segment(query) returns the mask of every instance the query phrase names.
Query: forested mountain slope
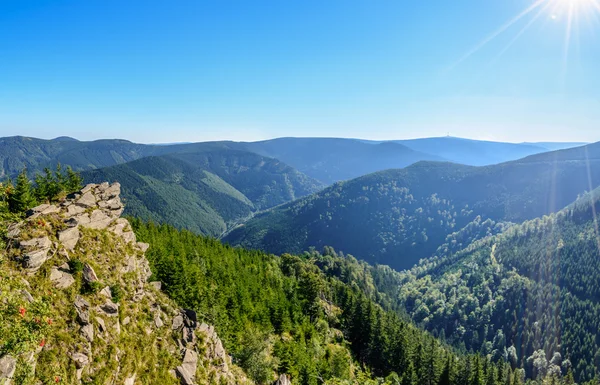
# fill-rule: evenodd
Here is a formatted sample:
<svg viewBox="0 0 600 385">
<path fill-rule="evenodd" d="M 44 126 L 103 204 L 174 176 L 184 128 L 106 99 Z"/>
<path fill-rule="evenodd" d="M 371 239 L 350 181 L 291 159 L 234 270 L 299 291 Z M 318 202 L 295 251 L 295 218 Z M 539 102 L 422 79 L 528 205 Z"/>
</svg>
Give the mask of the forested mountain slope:
<svg viewBox="0 0 600 385">
<path fill-rule="evenodd" d="M 384 266 L 365 267 L 375 289 L 384 293 L 384 302 L 405 310 L 417 323 L 453 344 L 469 351 L 478 351 L 495 359 L 503 359 L 525 368 L 529 378 L 555 370 L 552 365 L 572 366 L 576 378 L 582 381 L 597 377 L 600 369 L 600 344 L 598 340 L 598 321 L 600 315 L 600 251 L 598 240 L 597 214 L 600 207 L 600 189 L 585 195 L 560 212 L 512 226 L 504 232 L 481 239 L 460 250 L 452 247 L 453 237 L 431 257 L 408 271 L 398 273 Z"/>
<path fill-rule="evenodd" d="M 322 189 L 322 184 L 275 159 L 262 157 L 253 153 L 228 149 L 218 149 L 179 153 L 154 157 L 148 157 L 124 164 L 92 171 L 82 172 L 86 182 L 99 182 L 105 180 L 119 180 L 122 186 L 124 199 L 127 203 L 127 214 L 188 229 L 199 233 L 219 237 L 229 226 L 249 217 L 253 212 L 275 206 Z"/>
<path fill-rule="evenodd" d="M 449 163 L 421 162 L 401 170 L 388 170 L 334 185 L 318 193 L 273 209 L 261 214 L 230 232 L 224 239 L 230 243 L 277 253 L 303 251 L 312 246 L 319 248 L 328 245 L 345 251 L 365 260 L 389 265 L 397 269 L 409 268 L 421 258 L 429 257 L 444 241 L 447 235 L 457 231 L 479 216 L 486 220 L 519 222 L 557 211 L 574 201 L 578 195 L 600 184 L 600 143 L 583 147 L 536 155 L 517 161 L 483 167 L 468 167 Z"/>
</svg>

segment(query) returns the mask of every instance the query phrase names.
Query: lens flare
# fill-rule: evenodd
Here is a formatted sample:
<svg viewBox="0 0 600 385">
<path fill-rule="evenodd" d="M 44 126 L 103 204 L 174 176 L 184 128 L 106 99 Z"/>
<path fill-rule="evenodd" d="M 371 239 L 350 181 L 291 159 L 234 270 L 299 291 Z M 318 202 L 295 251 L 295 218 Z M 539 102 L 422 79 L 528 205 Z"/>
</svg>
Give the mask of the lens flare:
<svg viewBox="0 0 600 385">
<path fill-rule="evenodd" d="M 565 33 L 563 53 L 563 65 L 565 73 L 571 46 L 571 41 L 573 38 L 573 32 L 579 30 L 579 23 L 582 18 L 589 23 L 598 24 L 598 15 L 600 15 L 600 0 L 535 0 L 533 3 L 517 14 L 467 52 L 449 68 L 452 69 L 468 59 L 479 51 L 489 43 L 510 29 L 521 20 L 528 20 L 526 24 L 500 53 L 493 59 L 496 60 L 509 49 L 534 23 L 540 19 L 543 14 L 547 14 L 546 18 L 558 23 L 565 23 Z"/>
</svg>

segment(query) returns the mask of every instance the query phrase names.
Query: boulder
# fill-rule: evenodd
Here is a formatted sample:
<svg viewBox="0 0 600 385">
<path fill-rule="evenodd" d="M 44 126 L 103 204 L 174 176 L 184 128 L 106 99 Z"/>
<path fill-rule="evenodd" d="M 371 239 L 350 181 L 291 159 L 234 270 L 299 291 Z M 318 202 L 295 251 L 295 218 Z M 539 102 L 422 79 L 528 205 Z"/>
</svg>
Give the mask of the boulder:
<svg viewBox="0 0 600 385">
<path fill-rule="evenodd" d="M 94 270 L 89 264 L 85 263 L 83 267 L 82 275 L 83 275 L 84 280 L 88 283 L 97 282 L 98 278 Z"/>
<path fill-rule="evenodd" d="M 89 313 L 90 305 L 83 297 L 79 296 L 77 296 L 75 301 L 74 304 L 77 314 L 78 321 L 79 323 L 84 325 L 89 323 L 90 321 L 90 315 Z"/>
<path fill-rule="evenodd" d="M 98 202 L 98 207 L 109 210 L 118 210 L 122 208 L 123 206 L 121 202 L 120 198 L 117 197 L 112 199 Z"/>
<path fill-rule="evenodd" d="M 7 228 L 7 233 L 6 235 L 8 239 L 16 239 L 19 237 L 21 230 L 22 223 L 13 223 L 15 224 L 10 224 Z"/>
<path fill-rule="evenodd" d="M 194 378 L 196 373 L 198 360 L 198 354 L 194 350 L 190 349 L 185 349 L 183 356 L 183 361 L 181 365 L 192 378 Z"/>
<path fill-rule="evenodd" d="M 162 283 L 159 281 L 154 281 L 149 283 L 149 285 L 155 289 L 155 290 L 160 291 L 162 287 Z"/>
<path fill-rule="evenodd" d="M 135 373 L 131 376 L 126 378 L 124 382 L 124 385 L 134 385 L 135 383 L 136 378 L 136 374 Z"/>
<path fill-rule="evenodd" d="M 105 286 L 100 292 L 100 294 L 107 298 L 111 299 L 112 298 L 112 294 L 109 286 Z"/>
<path fill-rule="evenodd" d="M 46 248 L 45 249 L 41 249 L 29 252 L 24 255 L 23 260 L 23 266 L 27 269 L 34 272 L 38 270 L 42 265 L 45 262 L 49 259 L 48 253 L 50 249 Z"/>
<path fill-rule="evenodd" d="M 131 322 L 131 318 L 128 316 L 124 318 L 122 323 L 125 327 L 127 325 Z"/>
<path fill-rule="evenodd" d="M 63 215 L 68 218 L 84 213 L 86 209 L 83 207 L 76 205 L 69 205 L 65 214 Z"/>
<path fill-rule="evenodd" d="M 11 356 L 7 355 L 0 359 L 0 383 L 6 383 L 2 380 L 9 380 L 5 382 L 10 384 L 10 379 L 12 379 L 16 370 L 16 366 L 17 360 Z"/>
<path fill-rule="evenodd" d="M 135 243 L 136 241 L 136 237 L 134 232 L 130 231 L 129 231 L 121 234 L 122 239 L 127 243 Z"/>
<path fill-rule="evenodd" d="M 118 305 L 114 303 L 109 299 L 110 300 L 107 300 L 105 304 L 99 306 L 99 311 L 103 312 L 105 314 L 110 316 L 114 316 L 118 314 Z"/>
<path fill-rule="evenodd" d="M 94 329 L 92 324 L 87 324 L 83 326 L 82 327 L 80 331 L 81 335 L 89 342 L 93 342 L 94 338 Z"/>
<path fill-rule="evenodd" d="M 60 270 L 55 267 L 53 267 L 50 274 L 50 280 L 55 288 L 64 289 L 69 287 L 76 281 L 71 274 L 65 272 Z"/>
<path fill-rule="evenodd" d="M 72 355 L 71 353 L 71 358 L 74 362 L 77 369 L 81 369 L 89 364 L 89 360 L 88 356 L 82 353 L 73 353 Z"/>
<path fill-rule="evenodd" d="M 50 208 L 51 208 L 51 205 L 47 204 L 42 204 L 35 207 L 28 210 L 27 209 L 26 216 L 29 218 L 35 218 L 42 214 L 45 211 Z M 52 209 L 49 210 L 52 211 Z"/>
<path fill-rule="evenodd" d="M 117 182 L 114 183 L 106 188 L 101 192 L 100 197 L 104 200 L 109 200 L 117 197 L 120 195 L 120 191 L 121 185 Z"/>
<path fill-rule="evenodd" d="M 21 248 L 26 250 L 30 250 L 49 249 L 52 245 L 52 243 L 48 237 L 46 236 L 47 237 L 34 238 L 26 241 L 22 241 L 20 242 L 20 246 Z"/>
<path fill-rule="evenodd" d="M 84 226 L 90 223 L 90 218 L 89 214 L 85 213 L 84 213 L 74 216 L 64 222 L 70 227 L 83 226 Z"/>
<path fill-rule="evenodd" d="M 59 241 L 63 244 L 64 248 L 70 251 L 74 249 L 80 237 L 80 232 L 76 227 L 72 227 L 58 233 L 58 237 Z"/>
<path fill-rule="evenodd" d="M 275 383 L 274 385 L 291 385 L 291 380 L 286 376 L 288 375 L 282 374 Z"/>
<path fill-rule="evenodd" d="M 82 226 L 87 228 L 94 229 L 102 230 L 107 228 L 113 220 L 112 218 L 108 216 L 102 211 L 97 209 L 93 211 L 90 215 L 90 223 L 81 224 Z"/>
<path fill-rule="evenodd" d="M 178 315 L 173 319 L 172 324 L 172 329 L 174 330 L 178 330 L 182 328 L 184 324 L 184 320 L 182 315 Z"/>
<path fill-rule="evenodd" d="M 89 184 L 87 184 L 80 192 L 81 194 L 85 194 L 93 189 L 98 185 L 91 183 Z"/>
<path fill-rule="evenodd" d="M 92 192 L 88 191 L 89 192 L 84 193 L 79 199 L 75 201 L 75 204 L 85 208 L 88 208 L 96 206 L 96 202 L 97 202 L 96 198 Z"/>
<path fill-rule="evenodd" d="M 95 317 L 96 324 L 97 322 L 98 324 L 98 328 L 100 332 L 101 333 L 105 333 L 107 330 L 106 325 L 103 319 L 99 317 Z"/>
<path fill-rule="evenodd" d="M 154 318 L 154 322 L 156 327 L 159 328 L 163 327 L 164 323 L 161 318 L 159 314 L 156 314 Z"/>
<path fill-rule="evenodd" d="M 148 243 L 138 242 L 137 241 L 137 245 L 140 250 L 144 253 L 148 250 L 149 246 L 149 244 Z"/>
<path fill-rule="evenodd" d="M 182 385 L 194 385 L 193 379 L 189 373 L 181 366 L 176 367 L 176 374 L 177 376 L 180 380 Z"/>
</svg>

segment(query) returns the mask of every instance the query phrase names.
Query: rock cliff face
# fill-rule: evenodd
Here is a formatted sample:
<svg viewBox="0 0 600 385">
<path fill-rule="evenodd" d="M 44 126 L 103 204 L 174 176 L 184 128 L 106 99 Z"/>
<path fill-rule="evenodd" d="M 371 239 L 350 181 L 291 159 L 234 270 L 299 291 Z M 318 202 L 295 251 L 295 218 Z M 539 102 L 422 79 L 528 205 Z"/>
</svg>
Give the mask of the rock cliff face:
<svg viewBox="0 0 600 385">
<path fill-rule="evenodd" d="M 70 384 L 88 383 L 105 384 L 250 384 L 239 368 L 233 365 L 213 327 L 199 322 L 194 311 L 178 308 L 160 290 L 160 282 L 147 282 L 152 274 L 144 254 L 150 245 L 138 242 L 127 220 L 119 217 L 123 211 L 120 195 L 120 184 L 90 184 L 58 203 L 42 205 L 30 210 L 23 222 L 9 225 L 7 231 L 10 249 L 0 252 L 0 374 L 0 384 L 28 383 L 35 384 L 57 383 Z"/>
</svg>

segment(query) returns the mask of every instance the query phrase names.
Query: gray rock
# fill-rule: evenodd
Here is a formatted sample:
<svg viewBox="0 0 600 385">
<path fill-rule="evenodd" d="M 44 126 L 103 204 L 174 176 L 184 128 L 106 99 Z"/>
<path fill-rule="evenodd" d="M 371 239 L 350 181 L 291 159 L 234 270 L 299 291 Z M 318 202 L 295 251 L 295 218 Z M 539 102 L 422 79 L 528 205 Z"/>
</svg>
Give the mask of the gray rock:
<svg viewBox="0 0 600 385">
<path fill-rule="evenodd" d="M 75 281 L 72 275 L 63 271 L 59 270 L 55 267 L 53 267 L 50 274 L 50 279 L 54 287 L 60 289 L 64 289 L 70 287 Z"/>
<path fill-rule="evenodd" d="M 80 324 L 88 324 L 90 321 L 90 313 L 89 315 L 90 304 L 82 297 L 77 295 L 74 305 L 77 313 L 77 317 Z"/>
<path fill-rule="evenodd" d="M 64 263 L 58 267 L 58 269 L 65 272 L 70 273 L 70 268 L 69 264 L 65 262 L 66 263 Z"/>
<path fill-rule="evenodd" d="M 196 373 L 198 360 L 198 354 L 194 350 L 190 349 L 185 349 L 183 356 L 183 361 L 181 365 L 192 378 L 194 378 Z"/>
<path fill-rule="evenodd" d="M 108 189 L 110 185 L 109 184 L 108 182 L 103 182 L 100 184 L 95 186 L 96 190 L 100 193 L 102 193 Z"/>
<path fill-rule="evenodd" d="M 140 250 L 144 253 L 147 251 L 150 245 L 148 243 L 138 242 L 137 241 L 137 245 Z"/>
<path fill-rule="evenodd" d="M 284 374 L 283 373 L 275 383 L 275 385 L 291 385 L 291 382 L 289 378 Z"/>
<path fill-rule="evenodd" d="M 96 206 L 96 202 L 97 202 L 96 198 L 92 192 L 90 191 L 89 191 L 85 193 L 74 203 L 76 204 L 83 207 L 88 208 Z"/>
<path fill-rule="evenodd" d="M 34 298 L 32 296 L 27 290 L 23 289 L 22 291 L 21 289 L 21 294 L 22 298 L 26 300 L 29 304 L 30 303 L 34 302 Z"/>
<path fill-rule="evenodd" d="M 162 328 L 164 325 L 164 323 L 161 318 L 159 314 L 156 314 L 154 318 L 154 322 L 156 327 L 158 328 Z"/>
<path fill-rule="evenodd" d="M 16 370 L 16 363 L 17 363 L 16 359 L 8 355 L 0 358 L 0 380 L 8 379 L 9 381 L 6 383 L 10 383 L 10 379 L 12 379 Z M 4 383 L 2 380 L 0 383 Z"/>
<path fill-rule="evenodd" d="M 124 318 L 123 320 L 123 324 L 124 326 L 128 325 L 131 322 L 131 318 L 128 316 Z"/>
<path fill-rule="evenodd" d="M 162 287 L 162 283 L 159 281 L 154 281 L 149 283 L 149 285 L 155 289 L 155 290 L 160 291 Z"/>
<path fill-rule="evenodd" d="M 29 218 L 35 218 L 39 216 L 42 212 L 50 206 L 51 205 L 46 204 L 42 204 L 40 205 L 35 207 L 28 210 L 27 209 L 26 216 Z"/>
<path fill-rule="evenodd" d="M 182 315 L 176 315 L 178 316 L 174 317 L 172 324 L 172 329 L 174 330 L 178 330 L 182 328 L 184 323 L 184 320 Z"/>
<path fill-rule="evenodd" d="M 107 330 L 105 323 L 103 319 L 99 317 L 95 317 L 95 320 L 98 324 L 98 328 L 100 332 L 101 333 L 105 333 Z"/>
<path fill-rule="evenodd" d="M 176 369 L 176 374 L 177 376 L 180 380 L 182 385 L 194 385 L 193 379 L 189 373 L 182 366 L 178 366 Z"/>
<path fill-rule="evenodd" d="M 82 353 L 73 353 L 72 355 L 71 353 L 71 358 L 74 362 L 77 369 L 81 369 L 88 365 L 89 364 L 89 360 L 88 356 Z"/>
<path fill-rule="evenodd" d="M 7 228 L 7 238 L 10 239 L 16 239 L 19 237 L 21 230 L 22 223 L 13 223 L 15 224 L 10 224 Z"/>
<path fill-rule="evenodd" d="M 90 191 L 98 185 L 91 183 L 89 184 L 88 184 L 79 192 L 82 194 L 84 194 Z"/>
<path fill-rule="evenodd" d="M 117 197 L 115 198 L 98 202 L 98 207 L 109 210 L 118 210 L 122 208 L 123 206 L 121 200 Z"/>
<path fill-rule="evenodd" d="M 114 234 L 119 235 L 123 234 L 124 230 L 128 225 L 127 221 L 125 219 L 125 223 L 121 222 L 120 222 L 122 218 L 116 221 L 114 226 L 110 228 L 110 232 L 111 230 Z"/>
<path fill-rule="evenodd" d="M 21 248 L 26 250 L 30 250 L 49 249 L 52 245 L 52 243 L 48 237 L 46 236 L 47 237 L 34 238 L 26 241 L 22 241 L 20 242 L 20 246 Z"/>
<path fill-rule="evenodd" d="M 112 298 L 112 294 L 109 286 L 105 286 L 100 292 L 101 295 L 108 298 Z"/>
<path fill-rule="evenodd" d="M 105 314 L 110 316 L 114 316 L 118 314 L 118 305 L 114 303 L 110 300 L 106 300 L 108 301 L 104 304 L 99 306 L 99 310 Z"/>
<path fill-rule="evenodd" d="M 23 260 L 23 266 L 31 271 L 37 271 L 49 258 L 48 253 L 50 249 L 46 248 L 45 249 L 41 249 L 34 251 L 29 252 L 24 255 Z"/>
<path fill-rule="evenodd" d="M 106 229 L 114 219 L 105 214 L 102 210 L 94 210 L 90 216 L 90 222 L 85 224 L 80 224 L 84 227 L 92 229 L 97 229 L 99 230 Z"/>
<path fill-rule="evenodd" d="M 72 227 L 58 233 L 58 238 L 59 240 L 67 250 L 72 251 L 75 247 L 80 237 L 80 232 L 76 227 Z"/>
<path fill-rule="evenodd" d="M 76 205 L 69 205 L 68 207 L 67 205 L 67 210 L 64 216 L 69 218 L 83 213 L 86 209 L 83 207 Z"/>
<path fill-rule="evenodd" d="M 74 216 L 66 221 L 65 222 L 68 226 L 73 227 L 80 226 L 84 226 L 90 223 L 90 218 L 89 214 L 85 213 L 82 214 Z"/>
<path fill-rule="evenodd" d="M 89 283 L 96 282 L 98 281 L 98 278 L 94 270 L 89 264 L 85 263 L 83 267 L 83 269 L 82 274 L 85 281 Z"/>
<path fill-rule="evenodd" d="M 124 382 L 124 385 L 134 385 L 135 383 L 136 378 L 136 374 L 135 373 L 131 376 L 126 378 Z"/>
<path fill-rule="evenodd" d="M 94 338 L 94 329 L 92 324 L 87 324 L 83 326 L 82 327 L 80 331 L 81 335 L 89 342 L 93 342 Z"/>
<path fill-rule="evenodd" d="M 122 239 L 127 243 L 135 243 L 136 241 L 136 237 L 134 232 L 130 231 L 129 231 L 121 234 Z"/>
<path fill-rule="evenodd" d="M 197 338 L 195 334 L 194 329 L 188 327 L 184 327 L 182 330 L 182 338 L 184 342 L 184 343 L 188 343 L 195 344 L 197 340 Z"/>
<path fill-rule="evenodd" d="M 44 210 L 39 213 L 42 215 L 46 215 L 60 212 L 60 208 L 54 205 L 48 205 Z"/>
<path fill-rule="evenodd" d="M 120 195 L 120 191 L 121 185 L 117 182 L 115 182 L 107 188 L 101 193 L 101 198 L 105 200 L 109 200 L 113 198 L 117 197 Z"/>
</svg>

